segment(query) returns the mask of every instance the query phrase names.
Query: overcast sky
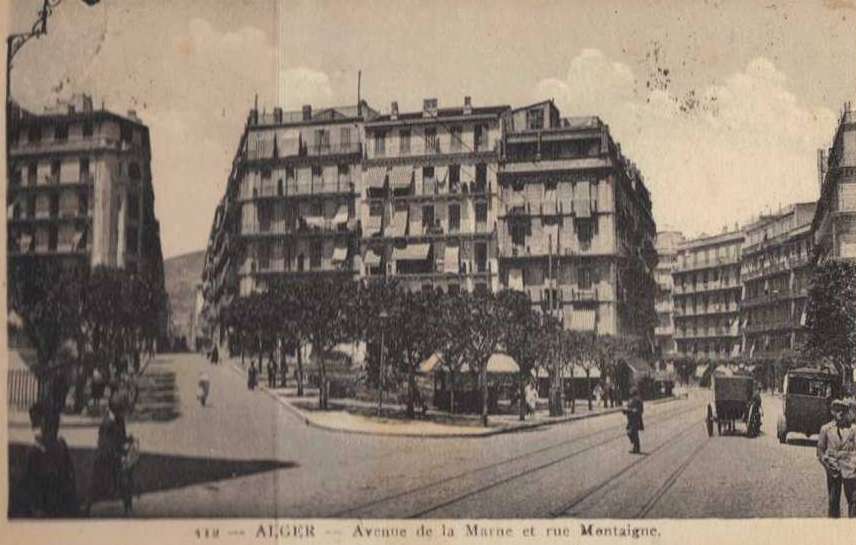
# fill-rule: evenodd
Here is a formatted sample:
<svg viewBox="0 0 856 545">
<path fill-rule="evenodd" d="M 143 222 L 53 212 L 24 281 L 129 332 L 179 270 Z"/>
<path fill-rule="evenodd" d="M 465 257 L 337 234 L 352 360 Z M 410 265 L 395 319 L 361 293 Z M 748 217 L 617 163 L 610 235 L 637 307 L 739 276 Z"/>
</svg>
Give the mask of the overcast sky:
<svg viewBox="0 0 856 545">
<path fill-rule="evenodd" d="M 829 145 L 842 104 L 856 97 L 856 0 L 760 1 L 489 1 L 104 0 L 92 9 L 74 0 L 65 0 L 49 22 L 49 35 L 27 44 L 14 61 L 12 95 L 34 111 L 74 92 L 87 92 L 116 112 L 135 109 L 151 130 L 155 194 L 166 257 L 204 248 L 246 116 L 257 92 L 260 106 L 270 110 L 277 102 L 292 110 L 308 102 L 316 106 L 356 103 L 357 71 L 362 69 L 362 96 L 377 109 L 386 110 L 393 99 L 404 109 L 418 109 L 424 97 L 437 97 L 442 105 L 461 104 L 468 94 L 476 105 L 499 104 L 521 105 L 552 96 L 565 115 L 599 115 L 644 174 L 652 195 L 658 228 L 676 228 L 692 235 L 746 222 L 763 209 L 817 198 L 816 149 Z M 28 28 L 42 0 L 15 0 L 10 21 L 15 32 Z"/>
</svg>

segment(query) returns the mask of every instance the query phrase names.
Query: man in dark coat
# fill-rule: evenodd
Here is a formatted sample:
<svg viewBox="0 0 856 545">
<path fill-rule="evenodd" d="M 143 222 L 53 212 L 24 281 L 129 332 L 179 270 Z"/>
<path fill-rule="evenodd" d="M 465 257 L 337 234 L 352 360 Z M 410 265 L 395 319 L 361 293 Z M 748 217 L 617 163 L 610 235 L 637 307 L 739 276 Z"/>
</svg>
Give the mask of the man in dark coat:
<svg viewBox="0 0 856 545">
<path fill-rule="evenodd" d="M 89 515 L 92 504 L 102 499 L 111 499 L 117 494 L 122 499 L 125 515 L 130 514 L 132 507 L 132 476 L 131 471 L 123 467 L 123 459 L 133 439 L 126 432 L 125 417 L 130 405 L 129 395 L 123 389 L 111 393 L 108 405 L 108 412 L 100 425 L 88 496 L 85 507 L 85 513 Z"/>
<path fill-rule="evenodd" d="M 630 452 L 634 454 L 641 454 L 639 432 L 644 430 L 643 416 L 644 406 L 638 391 L 634 386 L 629 393 L 631 397 L 623 411 L 627 418 L 627 434 L 632 444 L 633 448 Z"/>
</svg>

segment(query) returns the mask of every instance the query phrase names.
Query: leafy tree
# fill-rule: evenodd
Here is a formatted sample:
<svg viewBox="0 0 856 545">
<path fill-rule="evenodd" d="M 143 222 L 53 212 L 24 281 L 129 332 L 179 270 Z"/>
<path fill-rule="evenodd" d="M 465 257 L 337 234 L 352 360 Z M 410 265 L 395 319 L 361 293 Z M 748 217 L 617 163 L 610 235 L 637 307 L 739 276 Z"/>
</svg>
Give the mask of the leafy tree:
<svg viewBox="0 0 856 545">
<path fill-rule="evenodd" d="M 503 325 L 502 331 L 503 335 L 502 343 L 506 351 L 517 363 L 520 369 L 517 374 L 519 394 L 519 417 L 521 421 L 525 420 L 526 410 L 525 388 L 531 378 L 533 369 L 539 358 L 539 348 L 543 348 L 539 341 L 538 317 L 532 308 L 529 298 L 522 292 L 515 290 L 504 290 L 498 294 L 498 304 L 502 306 L 508 319 Z"/>
<path fill-rule="evenodd" d="M 502 328 L 507 319 L 494 294 L 488 292 L 461 296 L 471 311 L 462 317 L 463 322 L 460 334 L 466 338 L 465 349 L 472 367 L 478 374 L 481 393 L 481 417 L 483 426 L 488 426 L 488 372 L 487 368 L 490 357 L 502 348 L 503 335 Z"/>
<path fill-rule="evenodd" d="M 456 407 L 455 396 L 456 392 L 457 378 L 467 360 L 469 343 L 466 334 L 467 322 L 470 316 L 470 297 L 459 294 L 446 294 L 439 296 L 437 333 L 438 349 L 442 356 L 442 365 L 449 373 L 450 412 L 455 413 Z"/>
<path fill-rule="evenodd" d="M 849 385 L 852 379 L 851 373 L 856 359 L 856 263 L 841 261 L 828 261 L 818 265 L 814 271 L 808 295 L 807 318 L 807 337 L 803 352 L 805 358 L 816 361 L 826 358 L 833 363 L 841 373 L 844 385 Z"/>
</svg>

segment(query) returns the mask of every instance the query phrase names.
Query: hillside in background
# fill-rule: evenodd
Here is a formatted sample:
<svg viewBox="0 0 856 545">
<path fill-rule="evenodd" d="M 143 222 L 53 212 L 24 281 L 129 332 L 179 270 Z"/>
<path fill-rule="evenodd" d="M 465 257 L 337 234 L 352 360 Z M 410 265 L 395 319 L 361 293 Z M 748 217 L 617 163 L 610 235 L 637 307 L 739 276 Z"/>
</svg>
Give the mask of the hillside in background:
<svg viewBox="0 0 856 545">
<path fill-rule="evenodd" d="M 169 258 L 164 260 L 165 285 L 169 297 L 172 313 L 172 321 L 176 328 L 176 336 L 189 336 L 190 317 L 193 308 L 195 293 L 195 285 L 200 282 L 205 252 L 199 251 Z"/>
</svg>

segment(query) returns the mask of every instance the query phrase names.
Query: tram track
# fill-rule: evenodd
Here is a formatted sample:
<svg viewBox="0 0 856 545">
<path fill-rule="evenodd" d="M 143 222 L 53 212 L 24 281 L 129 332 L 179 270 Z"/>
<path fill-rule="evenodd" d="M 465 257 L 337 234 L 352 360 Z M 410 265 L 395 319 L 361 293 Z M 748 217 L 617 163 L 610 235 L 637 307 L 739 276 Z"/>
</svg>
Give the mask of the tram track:
<svg viewBox="0 0 856 545">
<path fill-rule="evenodd" d="M 626 439 L 625 426 L 621 424 L 572 438 L 489 464 L 458 473 L 442 479 L 393 494 L 335 513 L 333 517 L 346 517 L 389 502 L 399 502 L 459 481 L 464 481 L 517 462 L 521 462 L 549 452 L 605 434 L 611 434 L 602 440 L 550 459 L 542 463 L 516 471 L 502 478 L 466 491 L 408 514 L 402 518 L 418 518 L 526 476 L 574 458 L 615 441 Z M 654 415 L 648 420 L 654 423 L 665 423 L 691 412 L 699 410 L 699 406 L 693 406 Z M 621 428 L 622 434 L 609 433 Z"/>
<path fill-rule="evenodd" d="M 644 456 L 625 466 L 604 480 L 576 495 L 550 514 L 552 518 L 567 517 L 575 516 L 572 510 L 598 493 L 618 483 L 620 479 L 633 470 L 655 459 L 654 455 L 667 448 L 672 447 L 677 443 L 675 439 L 685 437 L 706 420 L 700 419 L 683 428 L 674 436 L 660 444 Z M 663 489 L 657 498 L 657 502 L 668 490 Z M 682 464 L 681 472 L 689 464 L 687 460 L 686 465 Z M 671 483 L 672 485 L 679 475 L 675 475 Z M 700 451 L 700 447 L 692 457 Z M 667 481 L 672 478 L 671 474 Z"/>
</svg>

